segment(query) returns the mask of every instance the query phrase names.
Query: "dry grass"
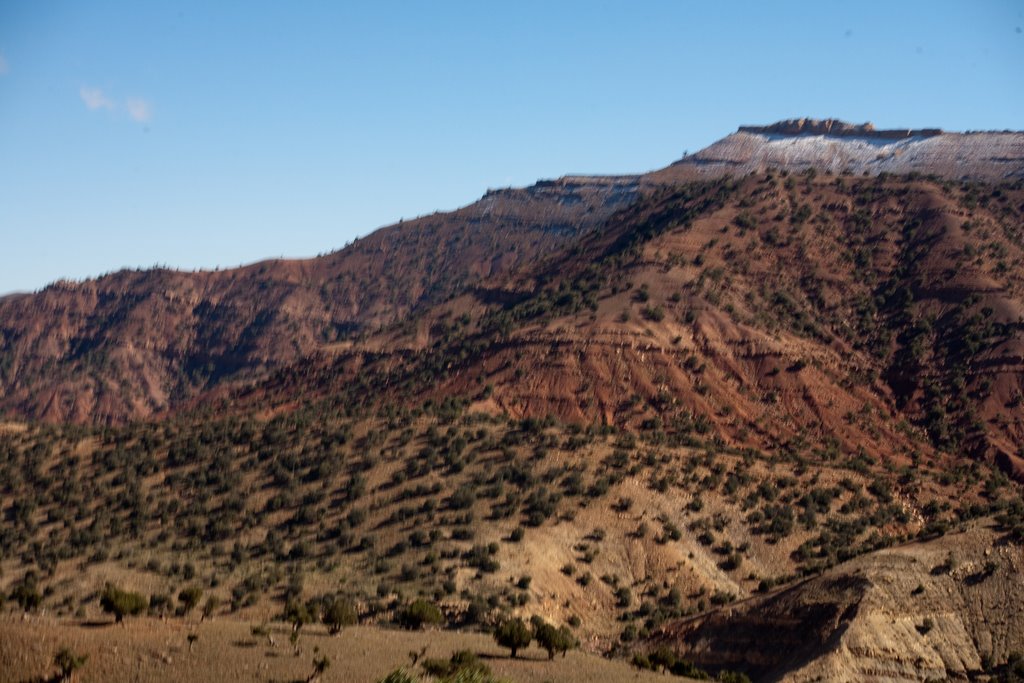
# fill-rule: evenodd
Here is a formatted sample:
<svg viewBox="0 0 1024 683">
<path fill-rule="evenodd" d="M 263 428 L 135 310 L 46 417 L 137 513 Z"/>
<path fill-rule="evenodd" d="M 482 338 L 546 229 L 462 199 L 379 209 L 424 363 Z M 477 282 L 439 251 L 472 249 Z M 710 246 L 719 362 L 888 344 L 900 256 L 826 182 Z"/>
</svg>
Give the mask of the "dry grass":
<svg viewBox="0 0 1024 683">
<path fill-rule="evenodd" d="M 277 645 L 271 648 L 265 637 L 253 638 L 250 623 L 221 619 L 196 625 L 179 620 L 129 619 L 124 626 L 95 622 L 78 622 L 41 617 L 23 618 L 6 616 L 0 620 L 0 683 L 23 682 L 54 673 L 53 656 L 63 646 L 90 657 L 76 679 L 83 683 L 113 681 L 219 683 L 230 681 L 303 681 L 311 672 L 315 647 L 332 661 L 323 679 L 324 683 L 375 681 L 400 666 L 410 667 L 408 653 L 427 647 L 426 657 L 448 658 L 456 650 L 469 649 L 479 654 L 495 675 L 517 683 L 607 681 L 612 682 L 665 680 L 663 676 L 637 671 L 624 662 L 575 651 L 549 662 L 546 653 L 532 645 L 514 661 L 485 634 L 447 631 L 408 632 L 355 626 L 334 637 L 319 629 L 304 630 L 299 642 L 301 654 L 296 657 L 289 642 L 287 626 L 275 625 L 270 628 Z M 190 654 L 187 639 L 190 632 L 199 636 Z"/>
</svg>

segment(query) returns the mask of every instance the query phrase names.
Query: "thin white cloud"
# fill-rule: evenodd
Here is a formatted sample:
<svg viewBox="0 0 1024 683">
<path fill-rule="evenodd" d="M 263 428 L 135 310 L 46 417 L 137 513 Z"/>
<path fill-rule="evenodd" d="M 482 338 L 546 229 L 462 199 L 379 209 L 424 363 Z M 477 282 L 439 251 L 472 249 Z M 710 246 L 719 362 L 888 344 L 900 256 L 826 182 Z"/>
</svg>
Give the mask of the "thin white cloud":
<svg viewBox="0 0 1024 683">
<path fill-rule="evenodd" d="M 126 99 L 125 106 L 128 114 L 134 121 L 142 123 L 148 122 L 152 117 L 152 107 L 150 103 L 142 98 L 132 97 Z"/>
<path fill-rule="evenodd" d="M 92 111 L 101 110 L 124 112 L 132 120 L 139 123 L 147 123 L 153 118 L 153 106 L 149 101 L 140 97 L 125 97 L 123 101 L 114 99 L 106 94 L 102 89 L 89 86 L 82 86 L 79 91 L 80 96 L 87 109 Z"/>
<path fill-rule="evenodd" d="M 0 76 L 9 72 L 9 64 L 4 55 L 0 52 Z"/>
<path fill-rule="evenodd" d="M 116 108 L 115 103 L 106 96 L 101 89 L 85 86 L 81 86 L 79 93 L 81 98 L 86 107 L 90 110 L 106 109 L 111 110 Z"/>
</svg>

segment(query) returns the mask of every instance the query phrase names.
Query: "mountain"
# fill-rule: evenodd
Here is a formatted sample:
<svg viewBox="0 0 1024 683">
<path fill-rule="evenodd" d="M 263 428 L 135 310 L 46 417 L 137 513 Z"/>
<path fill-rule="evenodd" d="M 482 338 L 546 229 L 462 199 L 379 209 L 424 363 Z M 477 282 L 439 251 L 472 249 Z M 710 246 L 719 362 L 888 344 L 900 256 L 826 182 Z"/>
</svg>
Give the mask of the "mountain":
<svg viewBox="0 0 1024 683">
<path fill-rule="evenodd" d="M 125 271 L 82 282 L 56 282 L 38 293 L 0 298 L 0 409 L 15 418 L 116 423 L 169 412 L 223 383 L 253 380 L 316 353 L 411 317 L 460 295 L 473 294 L 485 305 L 506 302 L 513 293 L 532 286 L 527 272 L 540 257 L 552 261 L 579 248 L 591 237 L 610 234 L 620 227 L 616 216 L 624 209 L 686 182 L 773 168 L 793 172 L 813 168 L 824 172 L 936 174 L 945 178 L 1011 181 L 1024 175 L 1024 135 L 1017 133 L 942 133 L 938 131 L 877 131 L 870 127 L 803 119 L 762 127 L 748 127 L 660 171 L 635 177 L 567 177 L 526 188 L 494 191 L 468 207 L 383 228 L 337 252 L 309 260 L 269 261 L 227 271 L 190 273 L 169 270 Z"/>
<path fill-rule="evenodd" d="M 43 420 L 116 423 L 166 412 L 221 382 L 257 377 L 366 330 L 374 330 L 468 289 L 499 289 L 512 272 L 543 255 L 565 249 L 583 235 L 598 229 L 616 209 L 636 197 L 636 179 L 569 178 L 524 189 L 493 191 L 472 206 L 446 214 L 436 214 L 382 229 L 339 251 L 315 259 L 268 261 L 233 270 L 191 273 L 169 270 L 123 271 L 81 283 L 57 282 L 34 294 L 0 298 L 0 406 L 14 416 Z"/>
<path fill-rule="evenodd" d="M 472 344 L 438 342 L 446 359 L 466 359 L 423 384 L 439 395 L 473 395 L 483 384 L 492 388 L 486 401 L 515 416 L 553 416 L 586 424 L 594 422 L 673 433 L 675 426 L 701 421 L 732 445 L 764 448 L 797 442 L 851 453 L 863 448 L 898 461 L 940 450 L 998 462 L 1018 478 L 1022 472 L 1024 361 L 1024 256 L 1021 189 L 984 190 L 987 207 L 968 208 L 974 188 L 949 187 L 935 181 L 834 176 L 786 178 L 758 174 L 643 200 L 617 215 L 617 229 L 592 246 L 582 269 L 576 254 L 546 271 L 551 283 L 516 308 L 476 313 Z"/>
<path fill-rule="evenodd" d="M 466 208 L 390 226 L 329 255 L 303 261 L 270 261 L 223 272 L 125 271 L 80 283 L 57 282 L 38 293 L 0 299 L 0 404 L 11 419 L 116 423 L 247 397 L 264 405 L 290 405 L 297 397 L 345 393 L 357 379 L 380 397 L 401 386 L 402 396 L 489 394 L 480 406 L 519 415 L 662 429 L 697 420 L 734 444 L 767 447 L 802 439 L 832 449 L 869 448 L 894 457 L 937 450 L 966 452 L 1022 477 L 1020 400 L 1024 386 L 1024 312 L 1021 221 L 1024 135 L 1017 133 L 945 133 L 935 130 L 878 131 L 869 126 L 803 119 L 745 128 L 665 169 L 640 176 L 563 178 L 526 188 L 494 191 Z"/>
<path fill-rule="evenodd" d="M 351 601 L 349 616 L 367 625 L 406 625 L 414 604 L 456 630 L 490 629 L 513 614 L 571 626 L 583 649 L 631 659 L 636 667 L 730 680 L 1008 680 L 1024 670 L 1021 598 L 1024 523 L 1024 134 L 881 130 L 833 121 L 795 120 L 741 130 L 665 168 L 635 177 L 573 176 L 489 193 L 471 206 L 386 227 L 326 256 L 214 272 L 128 271 L 0 299 L 0 607 L 52 612 L 60 639 L 101 622 L 99 597 L 110 583 L 145 596 L 154 619 L 199 589 L 208 592 L 210 613 L 255 625 L 282 619 L 313 619 L 339 600 Z M 0 638 L 0 661 L 24 662 L 12 639 Z M 265 626 L 252 626 L 253 640 L 234 640 L 230 647 L 260 648 Z M 18 630 L 19 619 L 0 619 L 0 630 Z"/>
</svg>

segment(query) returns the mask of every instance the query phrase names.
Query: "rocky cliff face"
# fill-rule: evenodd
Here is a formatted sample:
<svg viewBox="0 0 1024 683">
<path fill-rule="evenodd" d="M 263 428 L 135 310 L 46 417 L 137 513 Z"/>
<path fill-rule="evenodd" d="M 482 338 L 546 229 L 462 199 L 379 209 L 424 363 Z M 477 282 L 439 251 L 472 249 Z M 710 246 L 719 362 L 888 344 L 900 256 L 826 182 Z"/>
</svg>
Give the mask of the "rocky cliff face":
<svg viewBox="0 0 1024 683">
<path fill-rule="evenodd" d="M 883 173 L 936 175 L 948 179 L 1010 180 L 1024 177 L 1024 134 L 1017 132 L 950 133 L 935 129 L 875 130 L 871 124 L 854 125 L 832 120 L 795 119 L 766 126 L 743 126 L 735 133 L 653 175 L 661 181 L 676 182 L 685 178 L 718 176 L 724 174 L 741 174 L 769 169 L 797 171 L 813 168 L 825 172 L 876 175 Z"/>
<path fill-rule="evenodd" d="M 981 674 L 987 662 L 1001 662 L 1024 647 L 1024 615 L 1016 607 L 1024 597 L 1024 585 L 1020 580 L 1024 559 L 1020 546 L 1003 544 L 998 533 L 984 526 L 963 533 L 867 555 L 773 595 L 755 598 L 667 628 L 655 635 L 654 642 L 678 648 L 683 655 L 712 668 L 736 666 L 744 662 L 758 680 L 880 682 L 922 682 L 930 680 L 969 680 Z"/>
<path fill-rule="evenodd" d="M 801 118 L 785 120 L 766 126 L 740 126 L 739 132 L 755 134 L 769 134 L 790 136 L 805 135 L 825 135 L 837 137 L 855 137 L 884 140 L 893 140 L 917 137 L 932 137 L 943 133 L 942 129 L 900 129 L 878 130 L 870 122 L 862 124 L 852 124 L 836 119 L 816 119 Z"/>
</svg>

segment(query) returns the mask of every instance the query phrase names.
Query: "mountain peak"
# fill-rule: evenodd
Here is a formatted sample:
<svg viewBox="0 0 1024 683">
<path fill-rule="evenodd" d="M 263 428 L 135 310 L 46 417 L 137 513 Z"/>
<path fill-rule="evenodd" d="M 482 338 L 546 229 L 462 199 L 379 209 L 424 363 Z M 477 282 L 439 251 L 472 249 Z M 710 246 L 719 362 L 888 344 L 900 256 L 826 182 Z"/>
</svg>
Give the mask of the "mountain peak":
<svg viewBox="0 0 1024 683">
<path fill-rule="evenodd" d="M 879 139 L 898 139 L 914 137 L 929 137 L 943 134 L 943 130 L 937 128 L 921 129 L 899 129 L 877 130 L 872 123 L 854 124 L 837 119 L 796 118 L 784 120 L 765 126 L 739 126 L 738 133 L 773 134 L 789 136 L 806 135 L 826 135 L 840 137 L 863 137 Z"/>
</svg>

